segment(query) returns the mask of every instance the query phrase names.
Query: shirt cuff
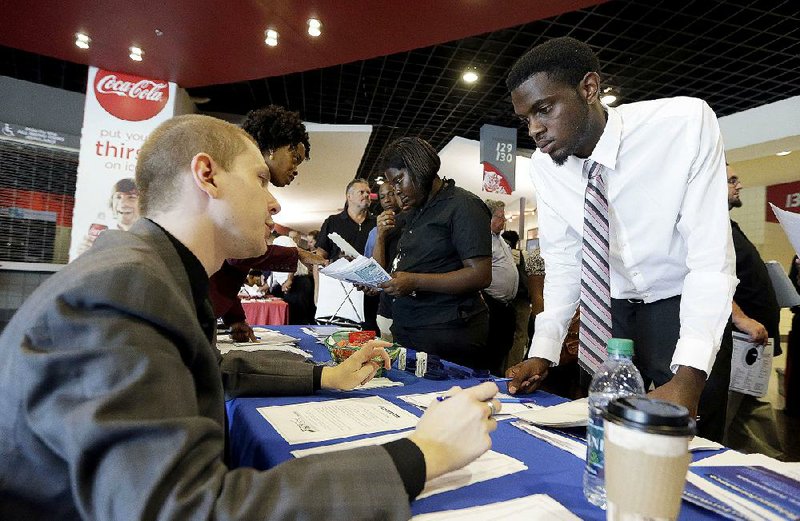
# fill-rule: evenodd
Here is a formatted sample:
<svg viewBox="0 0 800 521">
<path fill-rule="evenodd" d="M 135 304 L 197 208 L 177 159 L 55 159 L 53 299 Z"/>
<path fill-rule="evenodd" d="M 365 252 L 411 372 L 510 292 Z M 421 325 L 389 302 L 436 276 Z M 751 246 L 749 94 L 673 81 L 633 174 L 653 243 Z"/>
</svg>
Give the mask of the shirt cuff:
<svg viewBox="0 0 800 521">
<path fill-rule="evenodd" d="M 551 362 L 551 367 L 557 366 L 560 359 L 562 344 L 559 340 L 540 336 L 538 337 L 534 335 L 529 352 L 528 358 L 537 357 L 546 359 Z"/>
<path fill-rule="evenodd" d="M 706 341 L 690 338 L 680 338 L 677 343 L 671 362 L 670 368 L 673 373 L 677 372 L 679 366 L 687 366 L 695 368 L 705 372 L 707 380 L 715 361 L 719 346 L 715 346 L 711 345 Z"/>
<path fill-rule="evenodd" d="M 412 441 L 407 438 L 403 438 L 398 440 L 387 443 L 382 446 L 389 454 L 393 461 L 403 482 L 405 489 L 410 501 L 414 500 L 424 488 L 426 471 L 426 466 L 423 454 L 420 448 Z"/>
<path fill-rule="evenodd" d="M 321 379 L 322 373 L 324 366 L 322 365 L 315 365 L 313 368 L 313 392 L 318 392 L 321 388 Z"/>
</svg>

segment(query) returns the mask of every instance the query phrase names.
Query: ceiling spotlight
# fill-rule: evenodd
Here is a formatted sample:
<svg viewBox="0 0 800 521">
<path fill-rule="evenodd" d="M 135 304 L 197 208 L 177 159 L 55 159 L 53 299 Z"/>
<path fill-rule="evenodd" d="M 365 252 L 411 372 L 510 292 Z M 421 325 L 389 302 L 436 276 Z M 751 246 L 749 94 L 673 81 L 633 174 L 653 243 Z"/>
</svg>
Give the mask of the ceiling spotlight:
<svg viewBox="0 0 800 521">
<path fill-rule="evenodd" d="M 600 100 L 603 104 L 607 105 L 611 105 L 617 101 L 617 96 L 616 96 L 612 94 L 606 94 L 602 96 L 601 96 Z"/>
<path fill-rule="evenodd" d="M 279 36 L 278 32 L 272 29 L 270 29 L 265 32 L 265 43 L 269 46 L 273 47 L 277 46 L 278 42 L 278 36 Z"/>
<path fill-rule="evenodd" d="M 776 156 L 784 156 L 788 155 L 792 153 L 792 151 L 786 150 L 776 153 Z"/>
<path fill-rule="evenodd" d="M 76 39 L 74 44 L 81 49 L 88 49 L 91 43 L 91 39 L 88 35 L 79 32 L 75 34 Z"/>
<path fill-rule="evenodd" d="M 470 67 L 462 76 L 462 80 L 467 83 L 471 84 L 476 82 L 479 78 L 477 71 L 474 67 Z"/>
<path fill-rule="evenodd" d="M 141 62 L 143 58 L 143 51 L 140 47 L 132 46 L 129 48 L 130 52 L 129 56 L 131 60 Z"/>
<path fill-rule="evenodd" d="M 375 180 L 377 185 L 381 185 L 384 184 L 384 180 L 379 178 Z"/>
<path fill-rule="evenodd" d="M 612 89 L 612 87 L 608 86 L 610 87 L 606 87 L 603 89 L 603 93 L 607 93 L 611 91 Z"/>
<path fill-rule="evenodd" d="M 321 35 L 321 28 L 322 24 L 319 20 L 311 17 L 308 21 L 308 34 L 313 37 L 317 37 Z"/>
</svg>

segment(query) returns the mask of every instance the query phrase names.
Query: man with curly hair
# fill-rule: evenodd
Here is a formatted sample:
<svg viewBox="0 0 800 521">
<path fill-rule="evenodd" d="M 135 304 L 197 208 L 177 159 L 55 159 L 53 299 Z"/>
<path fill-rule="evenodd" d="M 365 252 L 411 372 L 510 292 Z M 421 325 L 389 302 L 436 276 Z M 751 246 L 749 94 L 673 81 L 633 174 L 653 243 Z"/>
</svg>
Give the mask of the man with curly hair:
<svg viewBox="0 0 800 521">
<path fill-rule="evenodd" d="M 271 178 L 271 184 L 276 187 L 288 186 L 297 177 L 297 167 L 304 161 L 310 158 L 310 151 L 311 147 L 305 127 L 297 112 L 289 111 L 282 107 L 274 105 L 270 105 L 263 108 L 251 111 L 247 115 L 242 127 L 247 132 L 255 139 L 270 170 Z"/>
<path fill-rule="evenodd" d="M 237 341 L 255 341 L 255 335 L 246 320 L 245 314 L 237 294 L 250 269 L 295 273 L 298 261 L 310 267 L 327 262 L 322 257 L 298 248 L 271 245 L 263 256 L 250 259 L 227 259 L 221 269 L 211 277 L 209 291 L 216 316 L 222 318 L 225 325 L 230 326 L 233 339 Z M 311 147 L 308 134 L 299 114 L 274 104 L 248 112 L 242 128 L 254 138 L 270 172 L 270 182 L 273 186 L 282 187 L 289 185 L 297 175 L 297 167 L 309 157 Z"/>
</svg>

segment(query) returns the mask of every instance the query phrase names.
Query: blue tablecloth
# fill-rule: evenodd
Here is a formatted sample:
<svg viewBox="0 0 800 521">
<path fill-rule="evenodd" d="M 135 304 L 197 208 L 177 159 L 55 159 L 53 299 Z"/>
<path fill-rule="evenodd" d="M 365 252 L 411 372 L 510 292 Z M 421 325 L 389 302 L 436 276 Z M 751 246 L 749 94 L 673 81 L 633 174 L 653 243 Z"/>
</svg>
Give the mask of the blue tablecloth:
<svg viewBox="0 0 800 521">
<path fill-rule="evenodd" d="M 525 463 L 529 469 L 525 471 L 439 494 L 414 502 L 411 510 L 415 514 L 481 505 L 539 493 L 548 494 L 582 519 L 605 520 L 605 512 L 585 501 L 582 490 L 583 460 L 556 448 L 510 425 L 510 419 L 499 422 L 498 429 L 492 434 L 493 450 L 506 454 Z M 477 379 L 437 381 L 418 378 L 409 373 L 392 369 L 388 378 L 404 382 L 404 386 L 361 391 L 342 392 L 322 391 L 313 396 L 258 398 L 237 398 L 227 403 L 230 432 L 231 463 L 233 467 L 242 466 L 267 469 L 291 458 L 290 451 L 320 445 L 331 444 L 370 436 L 361 436 L 318 443 L 289 445 L 257 411 L 258 407 L 372 395 L 378 395 L 417 415 L 422 415 L 418 409 L 396 398 L 401 395 L 430 392 L 447 389 L 455 384 L 465 387 L 479 383 Z M 302 332 L 299 326 L 271 326 L 270 328 L 299 338 L 301 348 L 313 353 L 315 360 L 322 362 L 330 358 L 326 348 Z M 684 502 L 679 519 L 719 519 L 713 513 Z M 542 405 L 554 405 L 564 399 L 542 392 L 529 395 Z M 693 455 L 695 459 L 708 456 L 708 452 Z M 500 390 L 506 392 L 506 384 L 500 383 Z"/>
</svg>

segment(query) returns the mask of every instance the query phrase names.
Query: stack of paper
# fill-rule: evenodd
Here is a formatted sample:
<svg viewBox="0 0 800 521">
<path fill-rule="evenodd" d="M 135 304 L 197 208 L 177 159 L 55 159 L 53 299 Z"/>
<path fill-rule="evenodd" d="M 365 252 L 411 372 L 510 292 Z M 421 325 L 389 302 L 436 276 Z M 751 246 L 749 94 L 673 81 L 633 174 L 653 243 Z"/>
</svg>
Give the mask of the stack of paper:
<svg viewBox="0 0 800 521">
<path fill-rule="evenodd" d="M 526 465 L 515 458 L 490 450 L 465 467 L 443 475 L 427 482 L 424 489 L 416 499 L 420 499 L 480 482 L 486 481 L 515 473 L 527 469 Z M 314 454 L 318 454 L 367 446 L 383 444 L 407 436 L 408 432 L 398 433 L 312 448 L 292 451 L 292 455 L 298 458 Z"/>
<path fill-rule="evenodd" d="M 401 386 L 405 386 L 402 382 L 390 380 L 389 378 L 383 377 L 379 377 L 377 378 L 373 378 L 367 382 L 355 388 L 354 390 L 365 390 L 379 388 Z"/>
<path fill-rule="evenodd" d="M 552 427 L 568 427 L 585 426 L 588 421 L 588 400 L 586 398 L 564 403 L 554 406 L 535 409 L 514 413 L 513 416 L 528 423 L 541 426 Z"/>
<path fill-rule="evenodd" d="M 581 459 L 586 458 L 586 445 L 584 440 L 575 436 L 571 436 L 564 432 L 539 428 L 532 424 L 521 421 L 515 421 L 510 424 L 560 449 L 570 453 Z"/>
<path fill-rule="evenodd" d="M 256 342 L 234 342 L 228 334 L 217 336 L 217 347 L 220 353 L 224 354 L 232 350 L 249 351 L 280 351 L 293 353 L 304 357 L 305 358 L 310 358 L 311 354 L 297 347 L 299 341 L 295 338 L 276 331 L 261 327 L 257 327 L 252 329 L 257 338 Z"/>
<path fill-rule="evenodd" d="M 438 397 L 445 396 L 447 392 L 437 392 L 413 394 L 398 396 L 398 398 L 423 410 L 430 406 Z M 508 419 L 522 412 L 541 408 L 541 406 L 531 403 L 511 403 L 503 402 L 501 405 L 501 412 L 493 416 L 497 420 L 501 420 Z M 495 397 L 501 400 L 510 400 L 512 401 L 518 398 L 502 393 L 498 393 Z"/>
<path fill-rule="evenodd" d="M 377 288 L 378 285 L 391 279 L 390 275 L 374 259 L 359 255 L 352 261 L 342 258 L 321 269 L 320 272 L 332 278 L 356 284 Z"/>
<path fill-rule="evenodd" d="M 315 442 L 381 432 L 407 429 L 415 426 L 419 420 L 416 416 L 380 397 L 373 396 L 365 398 L 354 398 L 309 402 L 290 405 L 262 407 L 257 410 L 289 444 Z"/>
<path fill-rule="evenodd" d="M 571 521 L 580 519 L 548 495 L 538 494 L 496 503 L 468 508 L 423 514 L 412 517 L 412 521 L 540 521 Z"/>
<path fill-rule="evenodd" d="M 761 454 L 742 454 L 736 451 L 730 450 L 691 464 L 683 497 L 690 502 L 731 519 L 748 520 L 767 520 L 800 519 L 800 463 L 791 463 L 781 462 Z"/>
</svg>

